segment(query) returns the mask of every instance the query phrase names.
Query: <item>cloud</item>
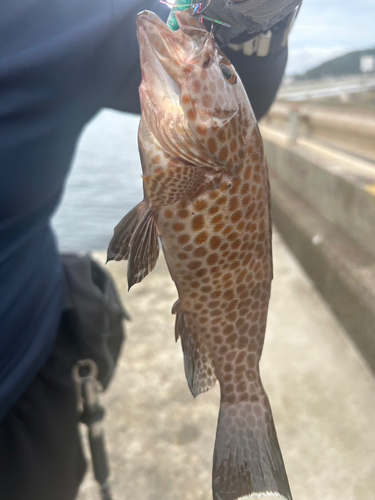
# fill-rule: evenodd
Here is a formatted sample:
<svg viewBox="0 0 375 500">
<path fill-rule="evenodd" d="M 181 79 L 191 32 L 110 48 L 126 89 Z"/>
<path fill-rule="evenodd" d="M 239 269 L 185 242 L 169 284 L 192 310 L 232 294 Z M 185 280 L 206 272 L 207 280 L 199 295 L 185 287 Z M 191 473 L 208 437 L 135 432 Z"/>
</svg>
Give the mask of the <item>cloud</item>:
<svg viewBox="0 0 375 500">
<path fill-rule="evenodd" d="M 352 50 L 347 46 L 336 45 L 338 46 L 324 47 L 298 48 L 290 48 L 288 63 L 286 71 L 287 74 L 301 74 L 310 69 L 324 62 L 341 55 L 342 55 Z"/>
<path fill-rule="evenodd" d="M 375 4 L 374 0 L 326 0 L 304 0 L 299 14 L 289 40 L 289 60 L 287 70 L 288 74 L 301 73 L 325 61 L 351 51 L 375 46 L 375 31 L 373 27 L 375 16 Z"/>
</svg>

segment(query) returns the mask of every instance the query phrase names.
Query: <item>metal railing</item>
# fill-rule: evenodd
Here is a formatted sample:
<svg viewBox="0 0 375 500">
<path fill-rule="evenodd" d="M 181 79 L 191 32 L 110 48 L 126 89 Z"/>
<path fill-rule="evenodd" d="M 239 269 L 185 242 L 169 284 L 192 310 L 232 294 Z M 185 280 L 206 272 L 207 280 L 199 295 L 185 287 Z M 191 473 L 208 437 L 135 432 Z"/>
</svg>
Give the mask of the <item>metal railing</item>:
<svg viewBox="0 0 375 500">
<path fill-rule="evenodd" d="M 291 145 L 296 143 L 297 138 L 304 137 L 320 141 L 343 151 L 357 155 L 375 161 L 375 112 L 367 112 L 363 110 L 347 109 L 343 106 L 335 106 L 328 103 L 295 102 L 277 101 L 263 121 L 266 125 L 277 129 L 287 134 Z"/>
</svg>

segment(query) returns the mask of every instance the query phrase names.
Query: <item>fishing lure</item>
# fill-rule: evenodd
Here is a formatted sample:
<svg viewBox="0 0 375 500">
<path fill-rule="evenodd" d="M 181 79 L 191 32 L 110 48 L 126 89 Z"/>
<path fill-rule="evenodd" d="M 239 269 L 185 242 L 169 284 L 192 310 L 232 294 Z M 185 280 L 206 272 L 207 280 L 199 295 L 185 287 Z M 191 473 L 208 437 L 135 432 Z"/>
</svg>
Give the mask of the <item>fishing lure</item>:
<svg viewBox="0 0 375 500">
<path fill-rule="evenodd" d="M 171 7 L 171 12 L 167 21 L 167 25 L 174 31 L 178 31 L 179 27 L 177 22 L 175 12 L 185 10 L 191 8 L 193 17 L 198 15 L 199 21 L 203 23 L 203 18 L 211 22 L 230 28 L 232 26 L 229 24 L 221 21 L 207 16 L 203 14 L 210 4 L 212 0 L 205 0 L 201 2 L 195 2 L 192 0 L 177 0 L 173 3 L 166 0 L 159 0 L 163 3 Z"/>
</svg>

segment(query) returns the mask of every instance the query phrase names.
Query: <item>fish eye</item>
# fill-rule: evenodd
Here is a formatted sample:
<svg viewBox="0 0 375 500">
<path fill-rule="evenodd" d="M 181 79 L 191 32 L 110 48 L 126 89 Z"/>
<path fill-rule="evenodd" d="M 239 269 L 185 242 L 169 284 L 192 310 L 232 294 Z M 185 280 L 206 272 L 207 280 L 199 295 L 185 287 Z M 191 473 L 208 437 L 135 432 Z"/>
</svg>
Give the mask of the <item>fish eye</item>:
<svg viewBox="0 0 375 500">
<path fill-rule="evenodd" d="M 225 64 L 221 63 L 220 66 L 222 73 L 226 80 L 231 84 L 235 84 L 237 80 L 237 77 L 233 69 L 229 66 Z"/>
</svg>

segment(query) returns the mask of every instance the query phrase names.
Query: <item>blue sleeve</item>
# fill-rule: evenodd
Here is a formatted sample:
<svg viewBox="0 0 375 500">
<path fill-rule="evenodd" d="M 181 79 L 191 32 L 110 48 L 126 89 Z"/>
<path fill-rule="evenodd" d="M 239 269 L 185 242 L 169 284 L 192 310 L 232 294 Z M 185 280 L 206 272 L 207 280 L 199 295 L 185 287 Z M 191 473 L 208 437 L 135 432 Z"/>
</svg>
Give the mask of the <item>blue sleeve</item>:
<svg viewBox="0 0 375 500">
<path fill-rule="evenodd" d="M 157 10 L 165 18 L 169 11 L 156 0 L 1 0 L 0 5 L 0 264 L 0 419 L 22 394 L 45 363 L 53 347 L 61 315 L 64 281 L 60 259 L 50 224 L 51 217 L 59 203 L 78 137 L 84 126 L 102 107 L 110 106 L 127 111 L 138 111 L 139 54 L 135 28 L 136 13 L 145 8 Z"/>
<path fill-rule="evenodd" d="M 98 92 L 97 100 L 102 102 L 103 106 L 134 113 L 140 113 L 140 107 L 138 91 L 141 80 L 141 74 L 138 43 L 136 33 L 136 19 L 138 12 L 147 9 L 157 13 L 163 20 L 167 19 L 170 10 L 158 0 L 140 0 L 134 1 L 114 0 L 111 26 L 108 32 L 108 37 L 98 49 L 91 61 L 92 65 L 87 71 L 87 78 L 98 83 L 94 90 Z"/>
<path fill-rule="evenodd" d="M 46 82 L 45 89 L 48 90 L 48 82 L 53 81 L 54 98 L 65 99 L 81 99 L 80 105 L 82 112 L 92 113 L 106 105 L 128 111 L 139 111 L 138 86 L 140 82 L 139 51 L 136 34 L 136 17 L 138 12 L 145 9 L 153 10 L 162 18 L 167 19 L 169 9 L 156 0 L 46 0 L 3 0 L 1 7 L 0 26 L 0 79 L 12 78 L 19 89 L 28 83 L 27 79 L 42 81 L 41 75 Z M 12 99 L 17 98 L 18 104 L 22 96 L 12 93 Z M 27 99 L 31 96 L 26 92 Z M 45 90 L 40 88 L 40 94 Z"/>
</svg>

